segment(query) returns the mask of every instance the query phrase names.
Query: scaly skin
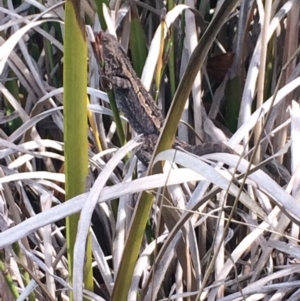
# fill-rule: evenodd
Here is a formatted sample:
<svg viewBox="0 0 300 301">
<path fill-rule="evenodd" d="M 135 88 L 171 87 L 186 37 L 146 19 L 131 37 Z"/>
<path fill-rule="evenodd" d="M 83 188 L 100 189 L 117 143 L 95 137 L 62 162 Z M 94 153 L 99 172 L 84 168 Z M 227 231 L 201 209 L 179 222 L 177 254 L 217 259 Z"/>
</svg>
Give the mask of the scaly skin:
<svg viewBox="0 0 300 301">
<path fill-rule="evenodd" d="M 133 69 L 124 49 L 114 36 L 102 32 L 96 36 L 96 40 L 93 46 L 95 54 L 102 66 L 101 70 L 102 84 L 104 89 L 113 89 L 115 96 L 118 109 L 123 112 L 133 129 L 139 134 L 143 134 L 143 143 L 140 149 L 137 153 L 138 158 L 143 164 L 148 165 L 153 152 L 161 129 L 164 121 L 163 115 L 150 94 L 144 87 L 141 81 Z M 200 156 L 206 154 L 220 152 L 235 153 L 231 148 L 222 143 L 205 143 L 201 145 L 194 146 L 187 144 L 177 138 L 173 143 L 173 148 L 181 148 L 194 154 Z"/>
</svg>

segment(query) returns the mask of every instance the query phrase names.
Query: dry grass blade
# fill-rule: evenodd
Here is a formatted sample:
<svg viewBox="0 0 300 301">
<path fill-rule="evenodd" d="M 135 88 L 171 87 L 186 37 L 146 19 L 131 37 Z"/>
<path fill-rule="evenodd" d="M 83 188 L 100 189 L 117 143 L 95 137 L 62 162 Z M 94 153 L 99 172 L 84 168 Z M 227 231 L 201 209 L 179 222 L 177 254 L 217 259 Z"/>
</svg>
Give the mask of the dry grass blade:
<svg viewBox="0 0 300 301">
<path fill-rule="evenodd" d="M 87 199 L 88 193 L 74 198 L 68 202 L 52 208 L 46 212 L 41 213 L 25 221 L 20 225 L 15 226 L 7 231 L 6 233 L 0 233 L 1 242 L 0 243 L 0 247 L 3 247 L 12 243 L 13 242 L 18 240 L 35 230 L 50 223 L 60 220 L 67 216 L 80 211 L 83 206 L 83 200 Z M 133 194 L 145 190 L 150 190 L 160 187 L 164 187 L 167 179 L 168 185 L 172 185 L 185 182 L 204 179 L 204 178 L 187 169 L 183 169 L 172 172 L 170 175 L 163 174 L 155 175 L 135 180 L 129 183 L 122 183 L 110 187 L 106 187 L 97 202 L 103 202 L 114 199 L 126 194 Z M 49 172 L 41 175 L 44 177 L 48 176 L 49 178 L 54 180 L 57 179 L 63 181 L 63 177 L 59 178 L 54 178 Z M 23 175 L 25 176 L 14 177 L 14 179 L 19 180 L 24 178 L 29 179 L 30 175 Z M 11 179 L 11 177 L 6 177 L 6 180 L 3 180 L 3 183 Z M 36 177 L 38 177 L 37 173 Z"/>
<path fill-rule="evenodd" d="M 128 143 L 124 147 L 118 139 L 107 94 L 99 89 L 100 72 L 89 42 L 87 95 L 89 99 L 88 110 L 89 171 L 85 192 L 65 203 L 63 83 L 63 70 L 66 60 L 63 35 L 65 4 L 46 4 L 35 1 L 4 1 L 0 6 L 0 189 L 0 300 L 68 300 L 72 290 L 79 299 L 112 300 L 139 193 L 146 192 L 154 199 L 138 258 L 125 264 L 133 264 L 134 275 L 123 297 L 128 300 L 286 300 L 291 301 L 300 300 L 299 279 L 300 236 L 299 177 L 299 88 L 300 84 L 299 41 L 300 0 L 270 1 L 241 0 L 237 9 L 231 13 L 214 40 L 204 59 L 186 103 L 183 119 L 186 124 L 179 126 L 178 135 L 189 144 L 200 143 L 195 133 L 205 142 L 222 141 L 242 155 L 215 153 L 199 157 L 173 149 L 159 153 L 154 162 L 166 161 L 165 171 L 153 176 L 145 176 L 145 167 L 140 164 L 135 154 L 140 145 L 126 117 L 121 115 L 122 124 Z M 107 22 L 108 31 L 116 36 L 123 44 L 129 59 L 135 63 L 141 55 L 136 54 L 140 46 L 145 64 L 138 61 L 139 70 L 143 70 L 142 81 L 166 116 L 177 88 L 195 47 L 223 3 L 234 2 L 202 0 L 177 5 L 170 0 L 165 8 L 161 0 L 142 4 L 137 1 L 106 1 L 101 22 Z M 65 218 L 76 213 L 82 214 L 77 234 L 74 288 L 67 284 L 70 273 L 66 256 Z M 94 291 L 83 290 L 82 273 L 87 232 L 92 232 L 93 269 L 95 284 Z M 87 1 L 83 9 L 92 31 L 99 32 L 98 11 Z M 157 72 L 161 77 L 156 92 L 151 88 Z M 255 148 L 260 150 L 253 165 L 250 158 Z M 258 122 L 263 127 L 252 137 Z M 123 160 L 124 154 L 129 154 L 129 160 Z M 157 63 L 160 54 L 159 69 Z"/>
<path fill-rule="evenodd" d="M 110 160 L 103 170 L 101 176 L 95 182 L 93 187 L 90 192 L 88 201 L 84 205 L 81 211 L 77 234 L 76 241 L 74 248 L 74 274 L 73 281 L 74 285 L 73 289 L 75 294 L 79 300 L 82 298 L 82 284 L 83 280 L 84 258 L 87 237 L 89 229 L 91 222 L 92 215 L 100 195 L 110 175 L 118 164 L 121 159 L 126 156 L 126 154 L 134 148 L 140 145 L 139 143 L 133 140 L 127 144 L 115 153 L 114 157 Z"/>
</svg>

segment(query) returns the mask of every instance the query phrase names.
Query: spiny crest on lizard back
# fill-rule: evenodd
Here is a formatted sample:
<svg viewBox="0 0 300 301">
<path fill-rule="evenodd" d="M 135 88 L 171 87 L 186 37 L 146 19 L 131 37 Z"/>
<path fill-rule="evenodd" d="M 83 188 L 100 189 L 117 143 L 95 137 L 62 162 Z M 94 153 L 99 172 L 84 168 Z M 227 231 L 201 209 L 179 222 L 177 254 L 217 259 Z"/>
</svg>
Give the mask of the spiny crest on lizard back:
<svg viewBox="0 0 300 301">
<path fill-rule="evenodd" d="M 158 134 L 163 124 L 164 118 L 161 111 L 154 101 L 150 93 L 145 88 L 133 69 L 129 59 L 125 51 L 116 38 L 109 34 L 101 32 L 100 34 L 95 35 L 95 41 L 92 45 L 97 59 L 100 64 L 101 72 L 100 80 L 101 86 L 104 90 L 113 90 L 117 106 L 120 111 L 124 113 L 133 129 L 140 134 Z"/>
<path fill-rule="evenodd" d="M 141 81 L 134 71 L 124 49 L 115 37 L 109 34 L 101 32 L 95 36 L 95 41 L 92 45 L 95 53 L 96 58 L 100 61 L 100 66 L 104 72 L 101 73 L 102 81 L 106 83 L 106 86 L 113 90 L 118 108 L 122 111 L 127 118 L 130 124 L 136 133 L 144 135 L 144 142 L 140 150 L 137 154 L 139 158 L 144 164 L 148 164 L 150 158 L 159 137 L 159 134 L 164 122 L 164 117 L 159 107 L 157 106 L 150 93 L 146 90 Z M 204 144 L 200 146 L 192 146 L 185 143 L 176 137 L 172 148 L 181 148 L 190 151 L 195 154 L 203 155 L 208 153 L 219 152 L 236 153 L 231 148 L 221 142 Z"/>
</svg>

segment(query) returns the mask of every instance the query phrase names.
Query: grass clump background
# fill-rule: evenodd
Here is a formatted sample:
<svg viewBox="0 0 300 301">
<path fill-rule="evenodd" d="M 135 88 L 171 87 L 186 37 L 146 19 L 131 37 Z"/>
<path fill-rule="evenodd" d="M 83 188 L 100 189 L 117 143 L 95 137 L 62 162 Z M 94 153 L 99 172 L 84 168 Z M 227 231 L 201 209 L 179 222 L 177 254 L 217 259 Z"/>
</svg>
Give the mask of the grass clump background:
<svg viewBox="0 0 300 301">
<path fill-rule="evenodd" d="M 299 281 L 299 226 L 300 217 L 298 164 L 299 160 L 299 27 L 300 1 L 201 0 L 182 3 L 155 1 L 36 2 L 7 1 L 0 4 L 0 121 L 0 184 L 0 298 L 4 300 L 234 300 L 300 300 Z M 149 169 L 140 164 L 134 154 L 140 143 L 124 116 L 115 110 L 111 98 L 100 87 L 99 67 L 91 47 L 91 33 L 102 30 L 116 34 L 131 60 L 134 68 L 167 118 Z M 235 149 L 237 155 L 211 154 L 200 157 L 170 148 L 174 135 L 191 144 L 220 141 Z"/>
</svg>

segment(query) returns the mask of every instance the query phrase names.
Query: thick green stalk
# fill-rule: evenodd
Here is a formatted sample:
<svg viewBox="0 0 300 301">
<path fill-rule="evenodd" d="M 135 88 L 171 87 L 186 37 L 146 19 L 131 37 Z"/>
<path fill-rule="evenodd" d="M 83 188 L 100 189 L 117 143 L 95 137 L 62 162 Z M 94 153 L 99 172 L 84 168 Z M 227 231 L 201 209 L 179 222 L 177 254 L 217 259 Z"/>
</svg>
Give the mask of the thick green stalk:
<svg viewBox="0 0 300 301">
<path fill-rule="evenodd" d="M 97 7 L 97 11 L 98 15 L 102 30 L 106 30 L 107 28 L 107 27 L 104 17 L 103 11 L 102 7 L 103 9 L 103 5 L 104 3 L 107 7 L 109 4 L 108 0 L 95 0 L 95 3 Z"/>
<path fill-rule="evenodd" d="M 64 130 L 65 156 L 66 192 L 66 200 L 85 192 L 86 179 L 88 171 L 88 151 L 87 128 L 87 107 L 86 103 L 87 71 L 87 48 L 85 31 L 80 0 L 67 0 L 65 8 L 65 32 L 64 55 Z M 66 226 L 69 267 L 69 279 L 73 279 L 73 265 L 74 261 L 73 254 L 79 216 L 80 215 L 76 214 L 67 218 Z M 86 263 L 84 279 L 85 288 L 89 290 L 93 290 L 92 268 L 91 261 L 91 244 L 88 242 L 86 253 Z"/>
<path fill-rule="evenodd" d="M 230 13 L 240 0 L 226 0 L 215 16 L 192 54 L 183 77 L 176 92 L 163 129 L 160 136 L 159 142 L 154 153 L 156 154 L 169 148 L 172 147 L 178 124 L 182 115 L 185 104 L 185 100 L 188 99 L 196 75 L 202 66 L 209 50 L 222 26 L 226 21 Z"/>
<path fill-rule="evenodd" d="M 192 55 L 184 75 L 180 83 L 176 93 L 165 124 L 152 159 L 161 151 L 171 148 L 182 112 L 184 108 L 185 102 L 189 95 L 196 75 L 203 63 L 205 58 L 217 35 L 222 26 L 226 21 L 230 13 L 234 8 L 239 0 L 226 0 L 223 4 L 219 11 L 207 29 Z M 136 208 L 134 218 L 132 222 L 120 266 L 111 300 L 114 301 L 126 301 L 131 282 L 136 261 L 139 253 L 144 231 L 152 204 L 152 197 L 147 192 L 143 192 Z M 151 161 L 150 166 L 153 165 Z"/>
<path fill-rule="evenodd" d="M 13 280 L 9 271 L 5 265 L 4 260 L 4 255 L 3 257 L 4 250 L 0 252 L 0 271 L 2 274 L 8 287 L 11 292 L 13 297 L 16 299 L 19 297 L 19 293 L 15 284 Z"/>
</svg>

